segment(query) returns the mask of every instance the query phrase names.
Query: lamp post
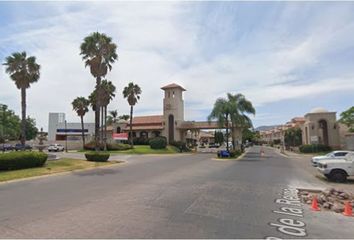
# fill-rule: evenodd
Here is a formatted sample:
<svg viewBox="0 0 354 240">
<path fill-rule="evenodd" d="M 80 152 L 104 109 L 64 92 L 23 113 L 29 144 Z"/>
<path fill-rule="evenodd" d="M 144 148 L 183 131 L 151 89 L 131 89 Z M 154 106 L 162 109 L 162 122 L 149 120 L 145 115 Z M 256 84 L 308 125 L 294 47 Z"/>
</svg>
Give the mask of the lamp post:
<svg viewBox="0 0 354 240">
<path fill-rule="evenodd" d="M 65 119 L 65 151 L 68 152 L 67 141 L 67 122 Z"/>
</svg>

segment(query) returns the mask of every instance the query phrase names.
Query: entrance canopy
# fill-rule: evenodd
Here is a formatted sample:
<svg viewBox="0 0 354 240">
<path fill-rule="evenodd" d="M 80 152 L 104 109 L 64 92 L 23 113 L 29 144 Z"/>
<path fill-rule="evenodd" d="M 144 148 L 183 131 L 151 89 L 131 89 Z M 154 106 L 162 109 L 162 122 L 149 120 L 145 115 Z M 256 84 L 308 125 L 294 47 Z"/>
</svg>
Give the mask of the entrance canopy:
<svg viewBox="0 0 354 240">
<path fill-rule="evenodd" d="M 219 127 L 217 123 L 218 122 L 212 121 L 213 122 L 203 121 L 198 121 L 200 122 L 192 121 L 186 121 L 182 123 L 181 124 L 178 128 L 182 130 L 186 130 L 203 129 L 218 129 Z"/>
</svg>

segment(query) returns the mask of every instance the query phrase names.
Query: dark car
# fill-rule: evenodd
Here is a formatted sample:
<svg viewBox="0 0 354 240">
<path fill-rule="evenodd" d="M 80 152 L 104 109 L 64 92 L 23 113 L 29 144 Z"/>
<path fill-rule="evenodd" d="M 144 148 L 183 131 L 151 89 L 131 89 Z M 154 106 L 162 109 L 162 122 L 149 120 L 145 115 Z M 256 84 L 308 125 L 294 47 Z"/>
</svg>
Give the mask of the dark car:
<svg viewBox="0 0 354 240">
<path fill-rule="evenodd" d="M 16 144 L 15 146 L 15 150 L 18 151 L 32 150 L 32 147 L 31 146 L 26 144 L 24 145 L 20 144 Z"/>
<path fill-rule="evenodd" d="M 14 146 L 13 146 L 10 144 L 0 144 L 0 151 L 9 151 L 14 150 Z"/>
</svg>

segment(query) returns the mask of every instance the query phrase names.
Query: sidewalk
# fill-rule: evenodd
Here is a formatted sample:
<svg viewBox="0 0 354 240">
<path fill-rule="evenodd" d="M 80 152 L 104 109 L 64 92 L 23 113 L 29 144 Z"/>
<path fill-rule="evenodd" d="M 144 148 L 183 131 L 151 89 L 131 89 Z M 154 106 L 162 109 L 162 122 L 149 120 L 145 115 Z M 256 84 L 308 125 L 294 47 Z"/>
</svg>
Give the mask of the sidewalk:
<svg viewBox="0 0 354 240">
<path fill-rule="evenodd" d="M 289 151 L 285 151 L 285 153 L 284 154 L 280 153 L 280 149 L 277 149 L 277 152 L 282 155 L 287 157 L 289 159 L 295 163 L 295 165 L 300 167 L 319 181 L 328 186 L 328 188 L 332 188 L 339 189 L 350 192 L 354 195 L 354 178 L 348 178 L 348 181 L 345 183 L 338 183 L 332 182 L 328 180 L 320 173 L 318 172 L 317 168 L 312 166 L 311 162 L 311 158 L 317 154 L 301 154 Z"/>
</svg>

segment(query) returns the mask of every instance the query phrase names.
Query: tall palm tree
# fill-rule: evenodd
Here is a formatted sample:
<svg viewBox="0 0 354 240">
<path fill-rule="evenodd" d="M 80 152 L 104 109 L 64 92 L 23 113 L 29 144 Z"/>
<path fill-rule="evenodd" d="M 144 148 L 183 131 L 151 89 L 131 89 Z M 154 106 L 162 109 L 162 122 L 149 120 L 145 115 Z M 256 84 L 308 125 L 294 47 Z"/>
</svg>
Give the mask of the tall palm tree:
<svg viewBox="0 0 354 240">
<path fill-rule="evenodd" d="M 103 127 L 104 125 L 104 136 L 102 136 L 104 143 L 105 150 L 106 150 L 107 142 L 107 107 L 111 101 L 115 96 L 116 87 L 115 87 L 111 81 L 104 80 L 101 82 L 101 86 L 102 92 L 100 96 L 101 97 L 102 109 L 102 113 L 104 113 L 104 117 L 101 118 L 105 120 L 104 121 L 102 124 Z"/>
<path fill-rule="evenodd" d="M 10 76 L 10 78 L 14 81 L 17 88 L 21 90 L 21 108 L 22 112 L 21 117 L 22 117 L 21 122 L 21 144 L 24 145 L 26 138 L 26 89 L 30 87 L 31 84 L 38 81 L 40 77 L 40 65 L 36 63 L 36 57 L 32 56 L 28 57 L 25 51 L 23 52 L 16 52 L 6 58 L 6 62 L 2 65 L 6 65 L 6 71 Z"/>
<path fill-rule="evenodd" d="M 109 111 L 108 121 L 110 124 L 118 122 L 117 121 L 118 115 L 118 111 L 116 110 L 111 110 L 113 111 Z"/>
<path fill-rule="evenodd" d="M 116 52 L 117 46 L 112 42 L 112 38 L 102 33 L 94 32 L 85 38 L 83 42 L 80 47 L 81 51 L 82 58 L 85 62 L 85 67 L 89 66 L 91 74 L 96 78 L 96 85 L 95 89 L 98 90 L 102 77 L 106 76 L 107 72 L 112 69 L 112 64 L 119 58 Z M 99 141 L 100 109 L 99 105 L 98 98 L 96 98 L 95 117 L 95 147 L 96 151 L 99 151 Z"/>
<path fill-rule="evenodd" d="M 230 112 L 232 135 L 232 139 L 233 147 L 234 151 L 235 149 L 236 128 L 250 128 L 252 127 L 252 123 L 251 119 L 247 116 L 247 114 L 251 114 L 255 115 L 255 109 L 250 101 L 246 99 L 244 95 L 242 94 L 234 94 L 228 93 L 227 96 Z M 241 133 L 242 135 L 242 130 Z"/>
<path fill-rule="evenodd" d="M 226 128 L 226 148 L 228 152 L 229 150 L 229 146 L 228 142 L 229 136 L 229 129 L 230 115 L 231 113 L 229 104 L 227 100 L 223 98 L 218 98 L 214 104 L 212 111 L 208 117 L 208 121 L 210 122 L 211 120 L 216 119 L 219 127 L 222 128 Z"/>
<path fill-rule="evenodd" d="M 142 91 L 140 87 L 132 82 L 131 82 L 124 88 L 123 93 L 124 98 L 127 98 L 127 100 L 131 108 L 130 109 L 130 141 L 132 148 L 133 146 L 132 127 L 133 113 L 133 108 L 140 98 L 139 94 L 140 95 Z"/>
<path fill-rule="evenodd" d="M 84 125 L 84 121 L 83 119 L 85 114 L 89 111 L 88 106 L 90 105 L 90 101 L 84 97 L 76 97 L 78 98 L 74 99 L 72 103 L 73 109 L 81 119 L 82 134 L 83 148 L 85 147 L 85 142 Z"/>
</svg>

